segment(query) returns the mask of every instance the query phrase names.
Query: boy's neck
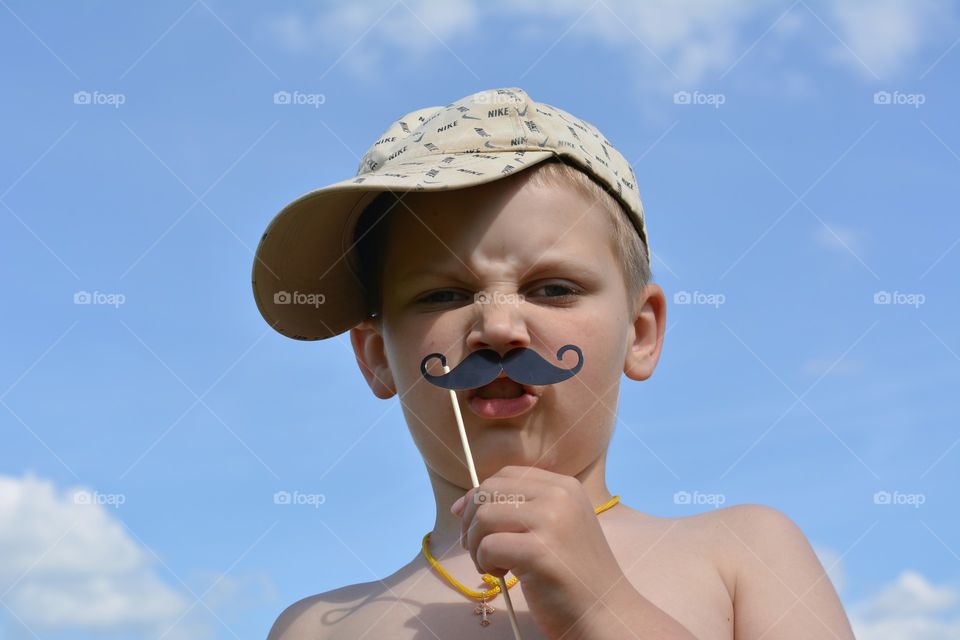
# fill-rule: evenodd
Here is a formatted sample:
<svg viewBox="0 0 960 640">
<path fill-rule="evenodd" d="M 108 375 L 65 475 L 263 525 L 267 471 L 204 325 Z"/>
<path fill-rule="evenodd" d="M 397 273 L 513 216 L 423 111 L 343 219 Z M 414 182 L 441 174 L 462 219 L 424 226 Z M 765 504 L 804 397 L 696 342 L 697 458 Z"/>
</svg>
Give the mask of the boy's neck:
<svg viewBox="0 0 960 640">
<path fill-rule="evenodd" d="M 436 506 L 436 520 L 430 536 L 430 552 L 439 560 L 446 558 L 459 556 L 466 553 L 459 543 L 461 527 L 461 519 L 450 512 L 451 505 L 468 491 L 469 487 L 465 488 L 452 483 L 438 475 L 428 467 L 428 474 L 434 491 Z M 612 498 L 605 481 L 605 456 L 602 456 L 576 476 L 595 508 L 605 503 Z"/>
</svg>

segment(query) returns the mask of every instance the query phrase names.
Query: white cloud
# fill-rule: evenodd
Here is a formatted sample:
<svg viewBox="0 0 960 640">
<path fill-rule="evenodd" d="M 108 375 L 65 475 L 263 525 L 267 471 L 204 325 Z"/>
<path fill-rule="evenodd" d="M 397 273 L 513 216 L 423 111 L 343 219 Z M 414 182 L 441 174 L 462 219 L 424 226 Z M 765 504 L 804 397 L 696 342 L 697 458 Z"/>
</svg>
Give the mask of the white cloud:
<svg viewBox="0 0 960 640">
<path fill-rule="evenodd" d="M 836 591 L 840 593 L 845 589 L 846 583 L 846 578 L 843 569 L 840 554 L 835 550 L 825 547 L 820 547 L 814 546 L 815 553 L 826 571 L 828 576 L 833 584 Z"/>
<path fill-rule="evenodd" d="M 935 585 L 915 571 L 904 571 L 895 581 L 882 588 L 874 595 L 848 609 L 855 634 L 858 640 L 901 640 L 905 638 L 912 640 L 955 640 L 960 637 L 960 589 L 947 585 Z"/>
<path fill-rule="evenodd" d="M 853 254 L 860 255 L 863 250 L 863 244 L 860 232 L 851 228 L 835 224 L 817 224 L 815 239 L 818 246 L 845 255 Z"/>
<path fill-rule="evenodd" d="M 479 22 L 477 6 L 470 0 L 407 0 L 403 2 L 381 1 L 338 3 L 328 5 L 328 9 L 309 17 L 291 11 L 269 22 L 269 30 L 287 48 L 299 52 L 311 51 L 319 46 L 329 46 L 337 56 L 344 54 L 341 60 L 332 57 L 327 66 L 343 64 L 360 77 L 371 78 L 395 64 L 390 50 L 398 49 L 415 58 L 421 58 L 470 32 Z"/>
<path fill-rule="evenodd" d="M 668 75 L 668 82 L 699 83 L 710 71 L 719 76 L 749 45 L 741 40 L 743 25 L 768 3 L 745 0 L 720 0 L 706 3 L 674 0 L 649 0 L 643 3 L 626 0 L 606 0 L 595 5 L 566 37 L 602 42 L 605 47 L 616 45 L 631 51 L 632 58 L 638 65 Z M 512 3 L 512 11 L 526 13 L 528 17 L 539 17 L 551 2 Z M 562 19 L 564 29 L 583 13 L 593 2 L 573 2 L 562 5 L 570 10 Z M 556 38 L 564 31 L 557 30 Z"/>
<path fill-rule="evenodd" d="M 847 0 L 829 3 L 832 20 L 839 28 L 837 34 L 843 42 L 837 42 L 829 51 L 829 58 L 871 79 L 887 80 L 901 71 L 922 46 L 930 41 L 930 32 L 951 19 L 946 6 L 933 0 Z"/>
<path fill-rule="evenodd" d="M 787 38 L 802 35 L 803 30 L 809 27 L 811 16 L 800 8 L 793 8 L 793 9 L 781 15 L 772 27 L 771 31 L 781 38 Z"/>
<path fill-rule="evenodd" d="M 881 587 L 865 598 L 852 604 L 843 603 L 857 640 L 957 640 L 960 636 L 960 590 L 957 586 L 933 584 L 918 572 L 906 569 L 897 579 Z M 840 554 L 832 549 L 814 545 L 814 549 L 838 593 L 842 594 L 846 586 L 846 577 Z"/>
<path fill-rule="evenodd" d="M 644 0 L 531 0 L 527 2 L 463 0 L 383 0 L 359 3 L 333 2 L 309 16 L 293 11 L 268 21 L 268 30 L 284 46 L 300 52 L 324 47 L 360 76 L 371 76 L 397 66 L 396 51 L 422 61 L 428 53 L 448 57 L 449 65 L 460 65 L 454 54 L 464 59 L 464 39 L 489 33 L 497 34 L 495 43 L 518 42 L 523 35 L 529 43 L 530 59 L 517 59 L 518 70 L 535 63 L 537 50 L 545 52 L 560 40 L 620 48 L 644 73 L 644 82 L 662 86 L 691 85 L 718 77 L 743 55 L 754 56 L 757 52 L 785 47 L 825 47 L 827 60 L 873 79 L 875 73 L 884 79 L 899 71 L 930 41 L 929 32 L 953 19 L 952 12 L 931 0 L 851 0 L 829 3 L 825 10 L 813 3 L 799 4 L 783 15 L 784 7 L 760 0 Z M 807 85 L 791 87 L 794 91 L 807 90 Z"/>
<path fill-rule="evenodd" d="M 767 4 L 748 0 L 719 0 L 707 3 L 670 0 L 654 0 L 638 3 L 627 0 L 583 0 L 511 2 L 504 0 L 483 3 L 472 0 L 406 0 L 400 3 L 385 0 L 361 3 L 337 3 L 309 17 L 292 11 L 268 22 L 268 29 L 283 46 L 296 51 L 310 51 L 319 47 L 332 48 L 337 55 L 349 49 L 341 62 L 356 71 L 372 72 L 377 62 L 387 59 L 386 47 L 420 58 L 430 51 L 450 57 L 450 64 L 459 64 L 453 54 L 460 56 L 463 48 L 457 40 L 490 31 L 490 22 L 497 18 L 532 39 L 531 49 L 545 52 L 561 38 L 627 48 L 637 63 L 671 77 L 676 74 L 682 82 L 698 82 L 709 70 L 720 72 L 740 54 L 744 46 L 736 37 L 742 23 L 751 17 L 757 6 Z M 524 70 L 538 60 L 535 54 L 528 60 L 518 60 L 518 70 Z"/>
<path fill-rule="evenodd" d="M 21 479 L 0 475 L 0 593 L 7 592 L 3 599 L 18 618 L 31 629 L 129 630 L 131 634 L 140 633 L 156 635 L 166 629 L 191 604 L 184 596 L 161 580 L 154 571 L 152 556 L 133 540 L 112 512 L 116 507 L 108 506 L 111 497 L 79 489 L 58 492 L 52 483 L 28 475 Z"/>
</svg>

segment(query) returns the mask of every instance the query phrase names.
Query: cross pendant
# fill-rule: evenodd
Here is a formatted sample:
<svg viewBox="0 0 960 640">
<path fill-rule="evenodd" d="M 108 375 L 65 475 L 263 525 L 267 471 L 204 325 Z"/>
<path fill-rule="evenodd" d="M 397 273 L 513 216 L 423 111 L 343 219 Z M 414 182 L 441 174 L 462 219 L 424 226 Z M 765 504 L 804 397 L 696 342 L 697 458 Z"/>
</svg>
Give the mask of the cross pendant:
<svg viewBox="0 0 960 640">
<path fill-rule="evenodd" d="M 492 613 L 496 610 L 486 603 L 485 599 L 481 598 L 481 602 L 474 610 L 475 615 L 481 615 L 480 625 L 487 626 L 491 623 L 488 619 L 488 614 Z"/>
</svg>

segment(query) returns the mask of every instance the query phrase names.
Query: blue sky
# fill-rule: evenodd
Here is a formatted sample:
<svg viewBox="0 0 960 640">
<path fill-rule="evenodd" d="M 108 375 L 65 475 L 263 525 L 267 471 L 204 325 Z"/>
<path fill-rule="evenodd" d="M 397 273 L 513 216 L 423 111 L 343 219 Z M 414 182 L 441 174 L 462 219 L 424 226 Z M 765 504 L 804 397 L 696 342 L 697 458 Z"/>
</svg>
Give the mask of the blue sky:
<svg viewBox="0 0 960 640">
<path fill-rule="evenodd" d="M 647 383 L 623 382 L 617 430 L 609 457 L 608 485 L 632 506 L 659 515 L 689 515 L 722 504 L 761 503 L 778 508 L 799 524 L 826 564 L 862 639 L 960 637 L 960 523 L 957 514 L 960 338 L 956 281 L 960 265 L 960 126 L 957 122 L 960 8 L 951 2 L 653 2 L 481 3 L 471 0 L 259 5 L 201 0 L 135 6 L 116 2 L 41 3 L 1 0 L 2 99 L 0 103 L 0 257 L 4 273 L 0 392 L 0 636 L 12 638 L 223 638 L 264 635 L 281 608 L 306 595 L 387 575 L 412 558 L 433 521 L 432 498 L 422 462 L 408 435 L 398 402 L 375 400 L 358 371 L 347 338 L 303 344 L 271 332 L 254 307 L 249 281 L 253 250 L 267 222 L 289 200 L 313 188 L 352 176 L 360 156 L 393 119 L 415 108 L 445 104 L 479 89 L 515 86 L 595 124 L 633 164 L 647 212 L 655 279 L 667 292 L 669 328 L 659 368 Z M 311 95 L 313 104 L 274 104 L 277 90 Z M 302 494 L 317 504 L 274 504 L 274 493 Z"/>
</svg>

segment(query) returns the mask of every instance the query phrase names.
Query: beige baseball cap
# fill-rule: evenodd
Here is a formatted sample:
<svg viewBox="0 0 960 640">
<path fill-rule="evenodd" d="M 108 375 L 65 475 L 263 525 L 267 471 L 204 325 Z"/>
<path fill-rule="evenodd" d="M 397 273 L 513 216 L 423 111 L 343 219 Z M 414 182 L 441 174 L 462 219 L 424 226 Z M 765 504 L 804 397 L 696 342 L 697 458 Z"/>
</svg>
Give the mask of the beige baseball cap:
<svg viewBox="0 0 960 640">
<path fill-rule="evenodd" d="M 633 168 L 595 126 L 556 107 L 534 101 L 520 87 L 490 89 L 468 95 L 448 105 L 418 109 L 393 122 L 365 153 L 354 177 L 306 193 L 284 207 L 267 226 L 256 251 L 252 276 L 253 292 L 258 309 L 267 322 L 282 335 L 301 340 L 318 340 L 340 335 L 368 317 L 367 298 L 357 262 L 354 233 L 358 217 L 379 193 L 459 189 L 494 181 L 555 156 L 571 162 L 605 187 L 620 202 L 643 241 L 647 243 L 643 209 Z"/>
</svg>

